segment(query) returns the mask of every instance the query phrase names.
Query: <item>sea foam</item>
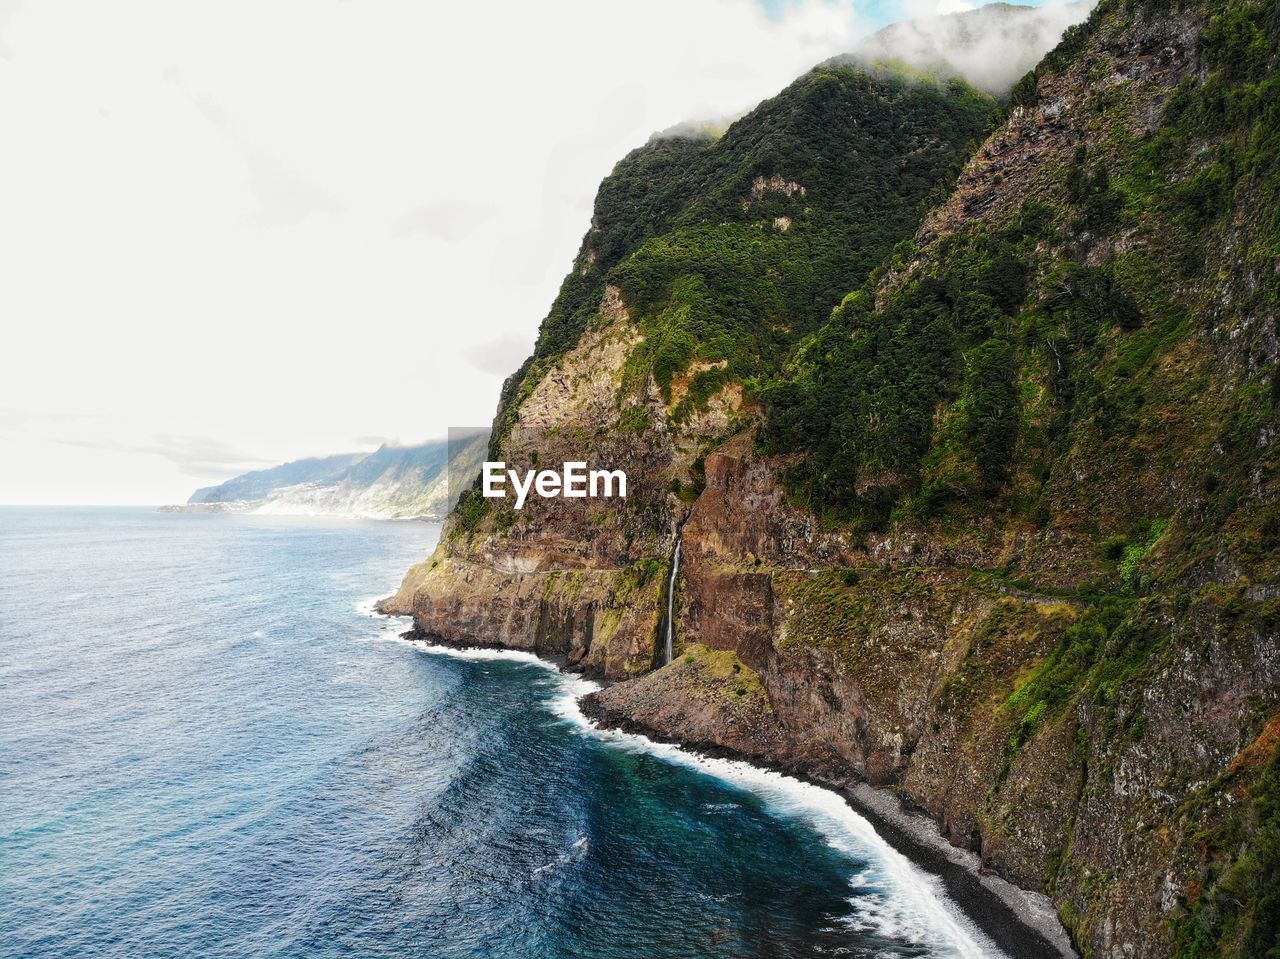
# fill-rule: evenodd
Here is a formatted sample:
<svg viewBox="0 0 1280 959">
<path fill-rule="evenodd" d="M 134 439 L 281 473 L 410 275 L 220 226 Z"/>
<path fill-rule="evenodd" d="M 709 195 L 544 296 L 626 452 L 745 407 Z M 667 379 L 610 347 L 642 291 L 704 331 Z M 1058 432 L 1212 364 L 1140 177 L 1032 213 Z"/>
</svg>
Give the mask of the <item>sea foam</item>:
<svg viewBox="0 0 1280 959">
<path fill-rule="evenodd" d="M 582 713 L 580 698 L 601 688 L 597 682 L 563 671 L 556 664 L 525 651 L 488 648 L 458 648 L 403 639 L 428 654 L 475 661 L 512 661 L 553 672 L 560 680 L 548 707 L 552 713 L 581 732 L 615 748 L 643 753 L 705 773 L 756 795 L 778 813 L 814 828 L 832 847 L 853 858 L 870 862 L 870 866 L 850 876 L 850 888 L 859 892 L 850 898 L 851 914 L 843 920 L 849 928 L 916 943 L 935 954 L 960 959 L 1006 959 L 1005 954 L 946 896 L 939 878 L 920 869 L 883 839 L 869 822 L 834 791 L 744 761 L 706 756 L 673 744 L 658 742 L 642 735 L 601 727 Z"/>
</svg>

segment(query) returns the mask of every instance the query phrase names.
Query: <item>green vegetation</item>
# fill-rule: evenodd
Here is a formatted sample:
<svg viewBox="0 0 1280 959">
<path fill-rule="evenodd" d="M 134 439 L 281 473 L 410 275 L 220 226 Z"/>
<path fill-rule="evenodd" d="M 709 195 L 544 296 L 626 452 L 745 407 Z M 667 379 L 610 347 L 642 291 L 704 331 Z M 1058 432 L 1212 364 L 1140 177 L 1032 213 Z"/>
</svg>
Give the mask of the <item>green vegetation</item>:
<svg viewBox="0 0 1280 959">
<path fill-rule="evenodd" d="M 624 575 L 626 579 L 633 588 L 638 590 L 657 580 L 664 569 L 664 563 L 656 558 L 648 557 L 637 561 L 626 568 Z"/>
<path fill-rule="evenodd" d="M 1131 592 L 1136 586 L 1139 565 L 1164 533 L 1168 525 L 1166 520 L 1159 520 L 1151 523 L 1148 527 L 1136 540 L 1125 545 L 1118 565 L 1118 572 L 1121 580 Z"/>
<path fill-rule="evenodd" d="M 1280 571 L 1280 506 L 1276 505 L 1280 246 L 1280 8 L 1271 0 L 1201 0 L 1169 6 L 1150 0 L 1107 0 L 1014 90 L 1013 105 L 1041 105 L 1039 80 L 1072 70 L 1050 88 L 1060 119 L 979 171 L 932 230 L 911 240 L 924 208 L 948 195 L 968 145 L 986 126 L 993 103 L 965 87 L 831 66 L 813 71 L 719 135 L 659 138 L 624 159 L 601 188 L 591 232 L 544 325 L 534 355 L 503 391 L 505 416 L 597 319 L 606 284 L 616 286 L 642 338 L 626 360 L 621 393 L 654 382 L 678 428 L 730 384 L 761 409 L 760 451 L 789 456 L 788 504 L 812 509 L 855 550 L 860 532 L 891 531 L 859 569 L 769 570 L 786 618 L 774 642 L 780 656 L 824 649 L 873 701 L 893 703 L 897 672 L 920 668 L 919 652 L 880 639 L 889 625 L 918 638 L 913 622 L 956 622 L 964 590 L 1005 591 L 942 692 L 949 716 L 981 726 L 1001 775 L 988 799 L 1021 812 L 1005 778 L 1016 763 L 1040 761 L 1046 743 L 1081 775 L 1089 799 L 1111 788 L 1112 766 L 1146 734 L 1148 703 L 1168 738 L 1169 711 L 1196 694 L 1176 685 L 1188 671 L 1227 676 L 1276 631 L 1272 585 Z M 1172 923 L 1178 957 L 1276 955 L 1280 785 L 1273 740 L 1267 760 L 1204 788 L 1181 825 L 1156 816 L 1180 868 L 1199 856 L 1203 881 Z M 1114 904 L 1105 874 L 1079 877 L 1069 838 L 1036 868 L 1076 897 L 1061 913 L 1083 940 Z M 1197 56 L 1172 94 L 1152 93 L 1147 79 L 1178 59 L 1129 42 L 1190 8 L 1189 23 L 1208 17 Z M 678 661 L 728 680 L 732 697 L 752 693 L 733 654 L 690 645 Z M 690 504 L 706 485 L 702 458 L 687 478 L 665 477 L 645 516 L 661 527 L 676 497 Z M 622 574 L 628 588 L 662 591 L 666 560 L 640 560 Z M 1251 736 L 1274 703 L 1255 691 L 1230 720 Z M 467 532 L 485 519 L 485 503 L 464 496 L 454 528 Z M 621 431 L 640 435 L 653 428 L 648 408 L 621 412 Z M 1153 736 L 1141 745 L 1152 756 L 1166 747 Z M 1185 781 L 1153 785 L 1177 796 Z M 905 565 L 928 552 L 930 569 Z"/>
<path fill-rule="evenodd" d="M 766 385 L 760 392 L 768 416 L 762 440 L 771 452 L 807 452 L 809 456 L 789 477 L 795 496 L 817 509 L 831 509 L 870 528 L 884 528 L 903 490 L 923 491 L 917 506 L 935 515 L 946 503 L 998 489 L 1008 469 L 1018 430 L 1018 419 L 1013 315 L 1019 312 L 1029 290 L 1027 251 L 1043 236 L 1049 210 L 1029 202 L 1011 224 L 995 232 L 958 238 L 942 267 L 893 291 L 877 308 L 873 283 L 844 299 L 824 327 L 802 345 L 792 365 L 792 375 Z M 937 450 L 927 465 L 938 404 L 954 402 L 957 426 L 948 449 Z M 921 481 L 924 465 L 929 466 L 927 483 Z"/>
<path fill-rule="evenodd" d="M 757 384 L 766 417 L 760 441 L 764 451 L 804 456 L 785 478 L 794 501 L 863 530 L 885 529 L 896 520 L 930 523 L 938 530 L 973 528 L 961 522 L 1003 514 L 1095 535 L 1102 571 L 1075 591 L 1088 602 L 1053 650 L 1015 683 L 1002 706 L 1009 730 L 998 792 L 1014 759 L 1037 735 L 1090 716 L 1090 781 L 1111 775 L 1103 743 L 1130 744 L 1145 735 L 1144 693 L 1173 665 L 1170 622 L 1187 615 L 1204 616 L 1221 642 L 1274 629 L 1237 588 L 1190 591 L 1179 572 L 1226 554 L 1242 559 L 1258 582 L 1274 582 L 1280 519 L 1273 493 L 1258 493 L 1276 468 L 1269 427 L 1280 404 L 1280 375 L 1264 349 L 1225 345 L 1252 318 L 1271 327 L 1248 335 L 1275 337 L 1280 284 L 1280 8 L 1271 2 L 1210 3 L 1200 52 L 1207 70 L 1178 87 L 1153 135 L 1135 135 L 1109 114 L 1122 95 L 1096 97 L 1097 133 L 1067 152 L 1056 182 L 1010 216 L 972 219 L 923 253 L 907 243 L 790 353 L 783 373 Z M 1236 771 L 1186 813 L 1205 826 L 1190 846 L 1204 857 L 1204 882 L 1173 926 L 1177 957 L 1280 956 L 1280 770 L 1273 725 L 1263 771 Z M 798 585 L 797 639 L 854 645 L 870 614 L 827 577 Z M 1036 71 L 1039 77 L 1068 65 L 1106 20 L 1130 17 L 1135 4 L 1107 3 Z M 1205 355 L 1210 324 L 1223 353 L 1235 352 L 1236 380 Z M 1088 902 L 1063 908 L 1073 929 L 1095 920 Z M 1195 462 L 1206 462 L 1190 508 L 1181 489 Z M 1035 74 L 1014 95 L 1017 103 L 1035 102 Z"/>
<path fill-rule="evenodd" d="M 1221 778 L 1199 793 L 1187 812 L 1208 817 L 1209 827 L 1196 837 L 1214 881 L 1210 889 L 1190 903 L 1173 924 L 1176 959 L 1270 959 L 1280 953 L 1280 717 L 1273 717 L 1257 740 Z M 1226 807 L 1226 816 L 1215 811 Z"/>
<path fill-rule="evenodd" d="M 1122 601 L 1104 600 L 1086 608 L 1080 618 L 1065 630 L 1058 645 L 1021 681 L 1004 703 L 1004 707 L 1016 720 L 1006 756 L 1006 769 L 1014 754 L 1028 742 L 1040 726 L 1063 715 L 1069 707 L 1084 702 L 1103 708 L 1100 720 L 1111 736 L 1123 734 L 1132 740 L 1141 732 L 1143 720 L 1140 709 L 1115 709 L 1136 680 L 1151 673 L 1161 662 L 1160 652 L 1167 646 L 1168 632 L 1159 621 L 1159 609 L 1151 604 L 1134 608 Z"/>
<path fill-rule="evenodd" d="M 740 661 L 736 653 L 730 650 L 717 650 L 702 644 L 689 644 L 677 662 L 697 668 L 709 679 L 724 687 L 725 695 L 733 701 L 754 702 L 770 709 L 768 697 L 757 674 Z"/>
<path fill-rule="evenodd" d="M 652 374 L 668 401 L 673 381 L 695 361 L 723 366 L 695 376 L 676 418 L 684 418 L 729 381 L 741 381 L 776 370 L 798 338 L 817 328 L 849 285 L 867 274 L 913 228 L 933 187 L 950 175 L 990 123 L 995 101 L 963 83 L 908 78 L 886 69 L 872 74 L 848 67 L 818 67 L 735 123 L 719 138 L 688 136 L 655 139 L 626 157 L 602 184 L 578 266 L 565 280 L 540 333 L 535 353 L 505 386 L 502 405 L 509 415 L 554 359 L 573 346 L 594 317 L 607 283 L 616 284 L 646 338 L 627 367 L 631 378 Z"/>
<path fill-rule="evenodd" d="M 460 497 L 454 509 L 450 533 L 454 536 L 468 536 L 477 528 L 484 517 L 490 513 L 490 501 L 484 498 L 477 484 L 465 491 Z"/>
<path fill-rule="evenodd" d="M 1203 259 L 1231 210 L 1259 219 L 1245 257 L 1259 274 L 1273 277 L 1250 294 L 1280 304 L 1280 288 L 1269 265 L 1280 252 L 1280 108 L 1276 7 L 1261 3 L 1214 4 L 1203 52 L 1213 69 L 1205 83 L 1184 83 L 1170 103 L 1158 134 L 1143 144 L 1113 138 L 1095 149 L 1080 143 L 1062 169 L 1058 192 L 1043 191 L 1009 220 L 975 220 L 940 243 L 900 281 L 884 284 L 876 273 L 792 352 L 784 375 L 763 380 L 758 391 L 767 415 L 760 442 L 766 452 L 807 454 L 786 479 L 796 501 L 867 530 L 883 529 L 896 517 L 934 519 L 970 515 L 1003 500 L 1043 525 L 1051 517 L 1038 491 L 1067 458 L 1085 447 L 1132 465 L 1159 441 L 1161 409 L 1194 403 L 1193 394 L 1171 395 L 1158 380 L 1160 363 L 1190 335 L 1195 287 L 1172 287 L 1170 271 L 1211 283 Z M 1107 16 L 1121 16 L 1128 5 L 1114 2 L 1076 29 L 1038 70 L 1038 76 L 1067 64 Z M 1137 231 L 1143 241 L 1085 266 L 1079 259 L 1094 243 Z M 1136 544 L 1120 561 L 1119 576 L 1130 588 L 1143 550 Z M 905 247 L 892 262 L 899 273 L 919 254 Z M 1254 405 L 1247 422 L 1257 424 L 1262 397 L 1240 396 Z M 1023 85 L 1022 103 L 1034 88 L 1034 76 Z"/>
<path fill-rule="evenodd" d="M 1029 739 L 1032 732 L 1040 720 L 1058 715 L 1081 688 L 1084 679 L 1097 664 L 1111 634 L 1122 618 L 1125 609 L 1115 604 L 1103 604 L 1087 610 L 1083 616 L 1064 631 L 1061 642 L 1032 672 L 1008 698 L 1004 706 L 1018 717 L 1018 726 L 1014 746 L 1019 747 Z"/>
<path fill-rule="evenodd" d="M 923 198 L 983 131 L 993 105 L 988 98 L 959 83 L 942 86 L 926 81 L 910 81 L 887 72 L 872 76 L 846 68 L 824 68 L 809 75 L 758 111 L 766 122 L 780 125 L 778 136 L 800 147 L 781 155 L 769 151 L 716 198 L 694 205 L 682 218 L 669 246 L 653 243 L 640 250 L 617 279 L 629 301 L 646 317 L 666 302 L 689 302 L 698 359 L 728 361 L 727 376 L 738 378 L 776 369 L 795 338 L 819 325 L 853 278 L 865 275 L 915 225 Z M 803 194 L 773 189 L 750 193 L 758 179 L 803 187 Z M 774 224 L 783 216 L 792 224 L 783 231 Z M 734 129 L 724 139 L 726 149 L 735 143 Z"/>
</svg>

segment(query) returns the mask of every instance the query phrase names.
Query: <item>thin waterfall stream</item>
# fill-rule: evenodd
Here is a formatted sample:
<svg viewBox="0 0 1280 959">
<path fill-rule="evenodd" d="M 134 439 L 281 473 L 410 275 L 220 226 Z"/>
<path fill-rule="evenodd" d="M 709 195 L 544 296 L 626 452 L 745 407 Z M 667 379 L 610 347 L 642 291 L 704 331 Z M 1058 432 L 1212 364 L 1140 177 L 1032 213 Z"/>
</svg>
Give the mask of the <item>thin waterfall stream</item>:
<svg viewBox="0 0 1280 959">
<path fill-rule="evenodd" d="M 665 663 L 671 663 L 673 659 L 674 610 L 674 591 L 676 579 L 679 571 L 681 552 L 681 540 L 677 538 L 668 582 L 665 641 Z"/>
</svg>

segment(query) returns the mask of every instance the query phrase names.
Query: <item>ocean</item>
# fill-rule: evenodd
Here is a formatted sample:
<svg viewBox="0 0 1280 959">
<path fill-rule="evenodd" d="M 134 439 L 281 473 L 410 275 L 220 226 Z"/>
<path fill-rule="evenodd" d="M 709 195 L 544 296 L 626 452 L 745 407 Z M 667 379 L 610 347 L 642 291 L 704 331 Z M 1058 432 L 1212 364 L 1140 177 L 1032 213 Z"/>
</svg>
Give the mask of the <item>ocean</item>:
<svg viewBox="0 0 1280 959">
<path fill-rule="evenodd" d="M 522 654 L 443 651 L 399 638 L 407 624 L 372 615 L 371 600 L 392 591 L 408 565 L 426 556 L 440 531 L 433 525 L 161 512 L 143 508 L 0 508 L 0 957 L 360 957 L 658 959 L 824 956 L 967 957 L 999 955 L 938 891 L 938 884 L 906 862 L 833 793 L 736 762 L 702 758 L 634 736 L 597 730 L 582 718 L 575 699 L 592 685 Z"/>
</svg>

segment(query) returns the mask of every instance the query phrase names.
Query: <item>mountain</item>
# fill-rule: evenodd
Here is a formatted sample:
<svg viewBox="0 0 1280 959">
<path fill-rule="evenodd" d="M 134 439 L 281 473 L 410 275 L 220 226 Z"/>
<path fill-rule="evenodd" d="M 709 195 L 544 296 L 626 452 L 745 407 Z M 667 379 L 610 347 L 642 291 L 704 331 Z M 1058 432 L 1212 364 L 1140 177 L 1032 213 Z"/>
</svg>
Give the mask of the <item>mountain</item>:
<svg viewBox="0 0 1280 959">
<path fill-rule="evenodd" d="M 246 473 L 216 486 L 199 489 L 188 499 L 188 508 L 230 508 L 265 513 L 307 515 L 348 515 L 383 519 L 444 518 L 459 490 L 450 491 L 450 469 L 456 468 L 469 475 L 479 469 L 488 436 L 481 434 L 453 441 L 439 440 L 413 446 L 383 446 L 371 453 L 357 453 L 299 460 L 273 468 Z"/>
<path fill-rule="evenodd" d="M 217 485 L 198 489 L 188 499 L 188 504 L 201 504 L 264 501 L 275 489 L 309 483 L 323 483 L 333 481 L 368 454 L 353 453 L 298 460 L 268 469 L 248 472 Z"/>
<path fill-rule="evenodd" d="M 585 458 L 626 470 L 633 491 L 625 501 L 531 499 L 522 510 L 468 491 L 453 511 L 436 552 L 382 605 L 437 641 L 530 649 L 614 681 L 585 704 L 600 721 L 792 770 L 835 787 L 884 786 L 992 873 L 1048 898 L 1081 955 L 1139 957 L 1267 956 L 1280 949 L 1280 266 L 1280 7 L 1256 0 L 1104 0 L 999 101 L 961 79 L 900 72 L 886 57 L 825 63 L 715 136 L 661 137 L 626 157 L 600 187 L 591 228 L 528 360 L 503 389 L 490 456 L 525 466 Z"/>
</svg>

